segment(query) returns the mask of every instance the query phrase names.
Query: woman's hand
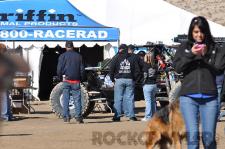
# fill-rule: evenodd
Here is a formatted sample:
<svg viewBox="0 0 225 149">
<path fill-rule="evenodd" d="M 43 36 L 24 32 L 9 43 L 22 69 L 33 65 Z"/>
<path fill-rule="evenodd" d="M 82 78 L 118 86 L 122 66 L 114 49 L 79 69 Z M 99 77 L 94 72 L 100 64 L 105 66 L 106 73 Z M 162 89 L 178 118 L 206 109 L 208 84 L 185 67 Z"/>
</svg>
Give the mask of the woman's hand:
<svg viewBox="0 0 225 149">
<path fill-rule="evenodd" d="M 204 56 L 207 51 L 206 45 L 202 44 L 201 45 L 197 44 L 194 44 L 191 50 L 194 55 L 202 56 L 200 55 Z"/>
<path fill-rule="evenodd" d="M 205 44 L 202 50 L 202 56 L 204 56 L 207 52 L 207 48 Z"/>
</svg>

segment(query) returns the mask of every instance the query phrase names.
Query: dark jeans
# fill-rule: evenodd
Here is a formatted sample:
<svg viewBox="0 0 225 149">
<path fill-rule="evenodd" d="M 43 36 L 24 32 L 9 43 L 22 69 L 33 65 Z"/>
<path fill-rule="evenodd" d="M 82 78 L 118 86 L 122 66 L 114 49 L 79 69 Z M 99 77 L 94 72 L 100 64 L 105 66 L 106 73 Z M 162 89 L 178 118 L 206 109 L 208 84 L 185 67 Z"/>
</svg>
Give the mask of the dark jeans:
<svg viewBox="0 0 225 149">
<path fill-rule="evenodd" d="M 187 134 L 187 137 L 188 149 L 199 149 L 199 115 L 202 125 L 202 136 L 203 144 L 205 149 L 216 149 L 216 144 L 215 137 L 217 120 L 218 112 L 218 101 L 217 97 L 209 98 L 205 99 L 197 98 L 192 98 L 184 96 L 180 96 L 180 108 L 185 122 Z"/>
<path fill-rule="evenodd" d="M 75 105 L 75 118 L 80 118 L 81 116 L 81 112 L 82 114 L 81 109 L 82 111 L 81 99 L 80 84 L 78 83 L 74 84 L 66 82 L 63 82 L 63 116 L 64 118 L 68 118 L 70 117 L 69 112 L 69 103 L 70 99 L 71 99 L 75 102 L 73 102 Z M 70 95 L 70 94 L 71 93 L 73 98 L 72 99 Z"/>
<path fill-rule="evenodd" d="M 114 105 L 115 113 L 114 117 L 117 118 L 121 117 L 122 105 L 126 106 L 122 108 L 126 109 L 125 112 L 127 112 L 127 116 L 131 117 L 135 117 L 134 110 L 134 81 L 131 79 L 118 79 L 115 81 L 114 94 Z M 125 103 L 123 105 L 123 99 Z"/>
</svg>

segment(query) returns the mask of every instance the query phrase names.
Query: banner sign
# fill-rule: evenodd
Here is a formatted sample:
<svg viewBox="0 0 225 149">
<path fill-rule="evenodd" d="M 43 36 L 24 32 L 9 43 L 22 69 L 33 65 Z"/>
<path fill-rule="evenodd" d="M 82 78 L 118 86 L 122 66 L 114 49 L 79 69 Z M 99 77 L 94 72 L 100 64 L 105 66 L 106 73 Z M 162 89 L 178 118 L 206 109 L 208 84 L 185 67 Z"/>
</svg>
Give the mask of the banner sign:
<svg viewBox="0 0 225 149">
<path fill-rule="evenodd" d="M 17 28 L 15 29 L 1 29 L 0 32 L 0 39 L 3 40 L 9 40 L 7 41 L 14 40 L 61 40 L 59 41 L 66 40 L 74 40 L 85 41 L 89 40 L 96 41 L 114 41 L 118 40 L 118 31 L 114 29 L 110 28 L 55 28 L 51 29 L 45 28 Z"/>
<path fill-rule="evenodd" d="M 74 7 L 66 0 L 51 0 L 47 1 L 43 0 L 5 0 L 0 2 L 0 40 L 56 40 L 60 40 L 89 41 L 93 40 L 98 41 L 115 41 L 119 40 L 119 28 L 106 27 L 100 24 L 89 18 Z"/>
</svg>

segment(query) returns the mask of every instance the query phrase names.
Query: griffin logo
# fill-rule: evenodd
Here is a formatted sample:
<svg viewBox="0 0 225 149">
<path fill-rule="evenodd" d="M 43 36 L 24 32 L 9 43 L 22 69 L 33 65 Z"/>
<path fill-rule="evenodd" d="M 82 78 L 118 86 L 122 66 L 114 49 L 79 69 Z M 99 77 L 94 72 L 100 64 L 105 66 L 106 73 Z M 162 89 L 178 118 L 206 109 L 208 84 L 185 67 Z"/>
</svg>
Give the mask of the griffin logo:
<svg viewBox="0 0 225 149">
<path fill-rule="evenodd" d="M 18 9 L 17 8 L 16 13 L 0 13 L 0 21 L 9 21 L 10 16 L 11 17 L 15 17 L 15 21 L 50 21 L 69 22 L 76 22 L 76 21 L 73 14 L 55 14 L 56 10 L 52 9 L 48 10 L 49 13 L 47 13 L 47 10 L 40 10 L 37 12 L 34 10 L 27 10 L 25 13 L 23 9 Z"/>
</svg>

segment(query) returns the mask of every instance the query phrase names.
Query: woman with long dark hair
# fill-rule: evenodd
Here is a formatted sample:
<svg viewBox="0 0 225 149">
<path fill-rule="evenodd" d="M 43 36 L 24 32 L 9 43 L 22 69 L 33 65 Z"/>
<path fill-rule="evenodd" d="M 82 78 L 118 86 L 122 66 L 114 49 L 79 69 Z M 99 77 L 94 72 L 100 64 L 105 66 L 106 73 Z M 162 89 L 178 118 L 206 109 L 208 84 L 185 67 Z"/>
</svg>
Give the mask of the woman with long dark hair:
<svg viewBox="0 0 225 149">
<path fill-rule="evenodd" d="M 156 111 L 156 103 L 155 96 L 157 89 L 156 81 L 156 77 L 157 69 L 155 64 L 154 63 L 154 57 L 152 53 L 150 52 L 148 52 L 144 57 L 144 61 L 143 70 L 144 74 L 143 87 L 143 93 L 144 95 L 146 108 L 145 109 L 145 115 L 143 119 L 140 120 L 145 121 L 147 121 L 151 119 L 153 115 Z"/>
<path fill-rule="evenodd" d="M 179 73 L 183 73 L 184 78 L 182 84 L 180 95 L 180 108 L 185 122 L 187 133 L 187 137 L 188 149 L 195 149 L 199 148 L 199 124 L 201 121 L 202 129 L 202 137 L 204 148 L 209 149 L 216 149 L 216 142 L 215 138 L 217 118 L 218 114 L 218 107 L 216 79 L 217 75 L 224 71 L 224 67 L 225 61 L 224 53 L 222 47 L 216 45 L 213 40 L 207 20 L 203 16 L 198 16 L 193 18 L 190 25 L 188 35 L 188 41 L 183 43 L 182 43 L 180 47 L 176 53 L 174 61 L 175 70 Z"/>
</svg>

